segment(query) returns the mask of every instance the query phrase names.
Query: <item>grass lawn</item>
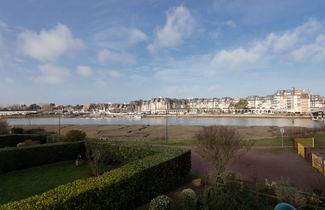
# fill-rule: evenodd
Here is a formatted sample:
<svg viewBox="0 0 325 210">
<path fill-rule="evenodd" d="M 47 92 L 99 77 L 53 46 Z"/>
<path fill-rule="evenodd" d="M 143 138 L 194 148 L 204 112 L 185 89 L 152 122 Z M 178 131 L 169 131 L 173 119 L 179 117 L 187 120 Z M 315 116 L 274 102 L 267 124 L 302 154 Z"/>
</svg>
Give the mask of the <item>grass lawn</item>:
<svg viewBox="0 0 325 210">
<path fill-rule="evenodd" d="M 136 142 L 146 144 L 159 145 L 180 146 L 191 146 L 197 144 L 196 140 L 188 139 L 185 139 L 181 140 L 168 140 L 167 144 L 165 140 L 154 140 L 150 141 L 142 140 L 123 140 L 123 142 Z M 280 137 L 276 137 L 272 138 L 268 138 L 254 139 L 255 143 L 254 146 L 282 146 L 282 138 Z M 325 146 L 325 133 L 316 133 L 315 135 L 314 133 L 315 141 L 315 147 L 324 146 Z M 283 145 L 286 146 L 292 146 L 292 143 L 289 137 L 284 137 L 283 140 Z"/>
<path fill-rule="evenodd" d="M 197 144 L 195 140 L 168 140 L 167 142 L 164 140 L 152 140 L 148 141 L 144 140 L 123 140 L 123 142 L 134 142 L 146 144 L 157 145 L 162 145 L 179 146 L 189 146 Z"/>
<path fill-rule="evenodd" d="M 28 197 L 34 195 L 42 193 L 47 191 L 60 185 L 68 183 L 77 179 L 88 178 L 91 174 L 91 170 L 89 165 L 85 164 L 79 167 L 76 167 L 74 161 L 65 161 L 61 162 L 20 170 L 9 172 L 4 174 L 0 174 L 0 204 L 6 203 L 10 201 L 20 200 Z"/>
</svg>

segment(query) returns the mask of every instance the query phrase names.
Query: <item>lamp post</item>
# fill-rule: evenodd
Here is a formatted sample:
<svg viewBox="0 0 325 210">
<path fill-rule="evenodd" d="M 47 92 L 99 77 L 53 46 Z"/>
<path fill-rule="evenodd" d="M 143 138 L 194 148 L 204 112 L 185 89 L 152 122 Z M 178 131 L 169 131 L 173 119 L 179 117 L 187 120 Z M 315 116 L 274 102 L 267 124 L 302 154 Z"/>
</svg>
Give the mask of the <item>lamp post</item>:
<svg viewBox="0 0 325 210">
<path fill-rule="evenodd" d="M 166 117 L 165 132 L 165 141 L 167 145 L 168 139 L 168 105 L 166 101 L 166 116 L 164 117 Z"/>
<path fill-rule="evenodd" d="M 282 149 L 284 145 L 283 144 L 283 135 L 285 131 L 284 128 L 280 128 L 280 131 L 282 139 Z"/>
<path fill-rule="evenodd" d="M 61 115 L 59 113 L 59 137 L 60 135 L 61 125 L 61 121 L 60 123 L 61 119 Z"/>
</svg>

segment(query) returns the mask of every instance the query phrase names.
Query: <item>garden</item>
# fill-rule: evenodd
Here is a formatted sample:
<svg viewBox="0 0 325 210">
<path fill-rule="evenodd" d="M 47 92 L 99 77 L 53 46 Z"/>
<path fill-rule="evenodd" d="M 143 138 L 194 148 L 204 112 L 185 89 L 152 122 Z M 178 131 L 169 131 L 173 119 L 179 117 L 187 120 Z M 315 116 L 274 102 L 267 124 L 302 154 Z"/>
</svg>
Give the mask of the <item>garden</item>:
<svg viewBox="0 0 325 210">
<path fill-rule="evenodd" d="M 156 196 L 171 191 L 186 181 L 191 167 L 190 151 L 181 149 L 154 147 L 149 145 L 117 142 L 105 142 L 97 140 L 74 141 L 66 136 L 62 138 L 70 139 L 64 142 L 37 144 L 18 146 L 25 139 L 15 140 L 16 147 L 10 145 L 12 140 L 11 135 L 0 136 L 4 142 L 11 142 L 5 147 L 0 149 L 0 164 L 1 192 L 0 209 L 120 209 L 132 209 L 148 202 Z"/>
</svg>

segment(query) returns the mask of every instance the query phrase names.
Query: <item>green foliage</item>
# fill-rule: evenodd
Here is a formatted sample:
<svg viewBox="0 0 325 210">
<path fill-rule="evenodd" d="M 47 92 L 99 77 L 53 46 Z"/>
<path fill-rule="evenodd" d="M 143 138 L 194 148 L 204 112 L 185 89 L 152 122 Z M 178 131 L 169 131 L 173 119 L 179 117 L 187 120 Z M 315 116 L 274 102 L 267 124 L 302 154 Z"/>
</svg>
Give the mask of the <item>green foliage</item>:
<svg viewBox="0 0 325 210">
<path fill-rule="evenodd" d="M 218 186 L 216 186 L 206 190 L 204 193 L 203 202 L 204 209 L 206 210 L 225 209 L 225 210 L 229 209 L 229 210 L 233 209 L 237 209 L 238 205 L 237 201 L 232 194 L 230 194 L 227 190 L 222 187 Z"/>
<path fill-rule="evenodd" d="M 44 129 L 40 128 L 25 129 L 17 127 L 13 127 L 15 128 L 11 128 L 11 134 L 45 134 L 47 133 Z"/>
<path fill-rule="evenodd" d="M 42 135 L 26 134 L 12 134 L 10 135 L 0 135 L 0 148 L 3 147 L 16 147 L 18 143 L 22 142 L 26 140 L 30 139 L 34 141 L 38 141 L 42 144 L 45 144 L 46 142 L 46 135 Z"/>
<path fill-rule="evenodd" d="M 234 103 L 234 108 L 237 109 L 243 109 L 247 108 L 248 103 L 247 100 L 243 99 L 239 99 L 241 100 L 235 104 Z"/>
<path fill-rule="evenodd" d="M 24 129 L 22 128 L 17 128 L 13 127 L 15 128 L 11 128 L 11 134 L 24 134 Z"/>
<path fill-rule="evenodd" d="M 8 134 L 9 132 L 9 126 L 6 120 L 0 119 L 0 134 Z"/>
<path fill-rule="evenodd" d="M 153 147 L 149 149 L 156 153 L 144 157 L 141 159 L 130 162 L 117 169 L 107 172 L 100 176 L 83 180 L 79 180 L 60 186 L 42 194 L 31 197 L 20 201 L 8 203 L 0 207 L 0 209 L 126 209 L 132 209 L 149 201 L 156 196 L 168 192 L 184 182 L 191 168 L 191 163 L 190 159 L 191 155 L 190 151 L 180 149 L 166 148 L 159 148 Z M 125 160 L 134 158 L 129 152 L 122 152 L 116 149 L 124 149 L 122 144 L 109 143 L 105 146 L 118 153 L 115 157 L 121 157 Z M 126 144 L 125 148 L 130 148 Z"/>
<path fill-rule="evenodd" d="M 0 173 L 5 172 L 42 165 L 56 162 L 66 160 L 71 160 L 76 158 L 78 154 L 84 155 L 84 142 L 73 142 L 68 143 L 63 143 L 47 144 L 16 148 L 6 148 L 0 149 Z"/>
<path fill-rule="evenodd" d="M 65 140 L 68 141 L 72 142 L 77 141 L 81 141 L 85 140 L 86 136 L 86 133 L 82 131 L 78 130 L 71 130 L 67 132 L 65 136 Z"/>
<path fill-rule="evenodd" d="M 153 199 L 150 203 L 149 210 L 169 210 L 171 209 L 171 205 L 172 201 L 171 200 L 168 196 L 164 195 L 160 195 Z"/>
<path fill-rule="evenodd" d="M 195 192 L 191 189 L 184 189 L 181 193 L 181 201 L 182 209 L 187 210 L 196 210 L 197 208 L 197 197 Z"/>
</svg>

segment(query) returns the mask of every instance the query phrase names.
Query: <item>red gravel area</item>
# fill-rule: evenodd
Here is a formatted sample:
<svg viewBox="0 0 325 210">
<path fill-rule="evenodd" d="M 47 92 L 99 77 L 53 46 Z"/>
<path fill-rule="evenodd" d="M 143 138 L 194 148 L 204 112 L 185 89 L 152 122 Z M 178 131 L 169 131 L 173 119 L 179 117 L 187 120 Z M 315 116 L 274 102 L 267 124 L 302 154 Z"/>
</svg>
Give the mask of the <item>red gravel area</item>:
<svg viewBox="0 0 325 210">
<path fill-rule="evenodd" d="M 305 191 L 311 191 L 322 184 L 325 188 L 325 176 L 323 175 L 312 167 L 310 162 L 308 162 L 301 157 L 293 150 L 289 148 L 284 149 L 272 147 L 273 148 L 263 147 L 254 147 L 247 153 L 236 160 L 231 162 L 228 167 L 230 171 L 235 173 L 246 180 L 256 180 L 261 183 L 264 183 L 266 178 L 273 181 L 277 181 L 282 177 L 286 179 L 289 178 L 291 184 Z M 192 147 L 192 172 L 204 175 L 208 172 L 213 172 L 213 165 L 200 156 Z M 182 147 L 186 149 L 191 147 Z"/>
</svg>

